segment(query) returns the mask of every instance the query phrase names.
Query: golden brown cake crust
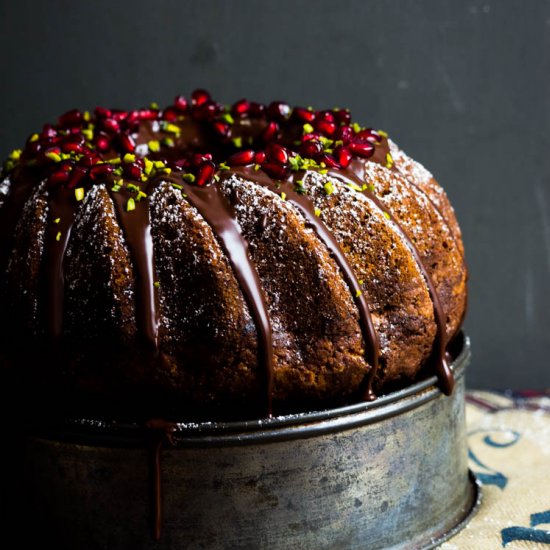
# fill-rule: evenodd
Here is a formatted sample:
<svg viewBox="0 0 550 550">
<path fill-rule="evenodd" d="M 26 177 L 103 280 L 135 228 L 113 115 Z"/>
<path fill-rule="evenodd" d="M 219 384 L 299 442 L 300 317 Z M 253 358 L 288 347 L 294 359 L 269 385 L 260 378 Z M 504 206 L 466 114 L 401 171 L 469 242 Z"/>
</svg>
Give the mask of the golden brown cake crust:
<svg viewBox="0 0 550 550">
<path fill-rule="evenodd" d="M 348 110 L 310 111 L 275 102 L 266 107 L 242 101 L 225 109 L 201 91 L 194 93 L 190 106 L 178 97 L 173 106 L 125 112 L 99 109 L 92 116 L 73 110 L 29 138 L 24 151 L 10 154 L 0 185 L 0 297 L 10 315 L 2 318 L 4 339 L 2 368 L 16 372 L 37 397 L 45 387 L 70 414 L 87 411 L 131 416 L 255 416 L 359 401 L 414 380 L 424 368 L 436 370 L 445 391 L 452 391 L 452 376 L 445 362 L 445 347 L 460 328 L 466 307 L 466 273 L 460 231 L 448 199 L 433 177 L 388 140 L 386 134 L 352 123 Z"/>
</svg>

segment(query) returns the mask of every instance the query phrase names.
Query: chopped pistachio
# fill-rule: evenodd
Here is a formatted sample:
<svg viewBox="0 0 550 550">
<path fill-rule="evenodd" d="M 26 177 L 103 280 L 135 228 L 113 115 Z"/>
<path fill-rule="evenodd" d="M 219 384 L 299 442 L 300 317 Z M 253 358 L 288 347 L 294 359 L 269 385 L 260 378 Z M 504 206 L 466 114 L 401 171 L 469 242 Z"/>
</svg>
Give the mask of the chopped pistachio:
<svg viewBox="0 0 550 550">
<path fill-rule="evenodd" d="M 81 132 L 88 141 L 92 141 L 94 135 L 93 130 L 89 129 L 82 129 Z"/>
<path fill-rule="evenodd" d="M 148 147 L 150 151 L 155 152 L 159 152 L 160 150 L 160 142 L 157 140 L 152 140 L 148 142 Z"/>
<path fill-rule="evenodd" d="M 358 123 L 354 122 L 351 126 L 354 132 L 355 133 L 359 133 L 362 129 L 360 125 Z"/>
<path fill-rule="evenodd" d="M 225 162 L 221 162 L 220 164 L 219 162 L 218 168 L 221 170 L 229 170 L 230 168 Z"/>
<path fill-rule="evenodd" d="M 81 201 L 83 200 L 85 195 L 85 191 L 83 187 L 79 187 L 81 188 L 76 188 L 74 192 L 75 193 L 75 197 L 77 201 Z"/>
<path fill-rule="evenodd" d="M 242 138 L 240 137 L 236 137 L 231 140 L 233 144 L 236 148 L 242 148 Z"/>
<path fill-rule="evenodd" d="M 135 162 L 136 158 L 136 155 L 130 153 L 126 153 L 123 158 L 123 162 L 128 163 L 130 163 Z"/>
<path fill-rule="evenodd" d="M 330 194 L 334 193 L 334 187 L 331 181 L 324 183 L 324 190 L 327 195 L 332 195 Z"/>
<path fill-rule="evenodd" d="M 162 142 L 163 144 L 169 147 L 174 147 L 175 145 L 175 143 L 173 139 L 169 137 L 167 137 L 162 140 Z"/>
<path fill-rule="evenodd" d="M 321 209 L 320 209 L 316 207 L 314 210 L 314 213 L 316 217 L 319 217 L 321 213 Z"/>
<path fill-rule="evenodd" d="M 360 289 L 356 289 L 355 296 L 356 297 L 360 297 L 362 295 L 362 291 Z"/>
<path fill-rule="evenodd" d="M 387 132 L 386 132 L 383 130 L 377 130 L 378 134 L 382 136 L 382 137 L 387 139 L 389 137 Z"/>
<path fill-rule="evenodd" d="M 389 220 L 390 218 L 390 214 L 388 212 L 384 211 L 383 214 L 384 217 Z"/>
<path fill-rule="evenodd" d="M 61 239 L 62 233 L 60 232 L 59 231 L 56 235 L 56 241 L 60 241 Z"/>
<path fill-rule="evenodd" d="M 254 166 L 254 170 L 256 171 L 260 170 L 261 166 L 260 164 L 255 164 Z"/>
<path fill-rule="evenodd" d="M 59 163 L 62 159 L 60 155 L 60 154 L 50 151 L 45 154 L 46 158 L 47 158 L 57 163 L 58 161 Z"/>
<path fill-rule="evenodd" d="M 287 199 L 286 198 L 287 196 L 285 192 L 281 192 L 280 197 L 281 195 L 281 198 L 283 201 Z"/>
<path fill-rule="evenodd" d="M 223 114 L 221 118 L 226 122 L 231 125 L 234 124 L 234 120 L 231 114 L 227 112 Z"/>
<path fill-rule="evenodd" d="M 54 225 L 55 224 L 59 224 L 60 223 L 60 219 L 59 217 L 53 220 Z"/>
<path fill-rule="evenodd" d="M 30 142 L 36 142 L 39 138 L 39 134 L 36 133 L 32 135 L 29 139 Z"/>
<path fill-rule="evenodd" d="M 157 102 L 151 102 L 150 104 L 150 108 L 156 110 L 160 109 L 159 108 L 159 106 Z"/>
<path fill-rule="evenodd" d="M 388 152 L 386 155 L 386 166 L 387 168 L 391 168 L 393 166 L 394 162 L 392 155 Z"/>
<path fill-rule="evenodd" d="M 160 286 L 160 282 L 158 281 L 156 281 L 153 283 L 155 288 L 159 288 Z"/>
<path fill-rule="evenodd" d="M 314 129 L 312 125 L 308 123 L 305 123 L 303 126 L 303 130 L 305 134 L 313 133 Z"/>
<path fill-rule="evenodd" d="M 150 175 L 152 172 L 154 167 L 154 163 L 146 157 L 143 158 L 144 162 L 144 171 L 146 175 Z"/>
<path fill-rule="evenodd" d="M 130 197 L 127 202 L 126 210 L 129 212 L 135 210 L 136 207 L 134 199 L 131 197 Z"/>
<path fill-rule="evenodd" d="M 193 183 L 195 180 L 196 179 L 194 174 L 190 173 L 187 173 L 182 176 L 185 181 L 191 183 Z"/>
</svg>

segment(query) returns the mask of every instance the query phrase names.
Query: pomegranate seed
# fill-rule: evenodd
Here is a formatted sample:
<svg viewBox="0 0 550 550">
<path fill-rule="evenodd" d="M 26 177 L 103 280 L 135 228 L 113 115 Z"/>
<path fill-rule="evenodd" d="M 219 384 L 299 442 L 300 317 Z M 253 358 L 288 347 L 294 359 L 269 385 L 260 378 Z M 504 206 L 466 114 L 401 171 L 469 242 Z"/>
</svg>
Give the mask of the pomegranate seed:
<svg viewBox="0 0 550 550">
<path fill-rule="evenodd" d="M 77 187 L 84 179 L 87 174 L 87 168 L 80 166 L 76 166 L 70 173 L 70 175 L 66 185 L 70 189 Z"/>
<path fill-rule="evenodd" d="M 205 161 L 199 166 L 196 179 L 196 184 L 199 186 L 203 186 L 210 182 L 214 174 L 216 168 L 213 162 L 209 160 Z"/>
<path fill-rule="evenodd" d="M 227 160 L 227 164 L 230 166 L 239 166 L 251 164 L 255 161 L 255 154 L 253 150 L 244 150 L 236 153 L 230 156 Z"/>
<path fill-rule="evenodd" d="M 243 116 L 250 110 L 251 106 L 250 102 L 249 101 L 245 99 L 241 99 L 234 104 L 232 108 L 232 113 L 233 115 L 238 117 Z"/>
<path fill-rule="evenodd" d="M 142 170 L 138 163 L 136 162 L 132 162 L 134 163 L 130 163 L 124 164 L 124 172 L 126 175 L 128 177 L 135 180 L 140 180 L 140 179 L 142 175 Z"/>
<path fill-rule="evenodd" d="M 120 146 L 124 152 L 128 153 L 132 153 L 135 151 L 136 145 L 134 139 L 129 135 L 124 133 L 119 135 L 119 142 Z"/>
<path fill-rule="evenodd" d="M 37 141 L 27 144 L 24 153 L 25 157 L 30 158 L 38 156 L 38 154 L 41 150 L 42 149 L 42 145 Z"/>
<path fill-rule="evenodd" d="M 97 118 L 109 118 L 113 115 L 112 114 L 111 110 L 101 107 L 96 107 L 94 111 L 95 114 Z"/>
<path fill-rule="evenodd" d="M 208 102 L 198 105 L 194 106 L 192 110 L 192 116 L 197 120 L 212 120 L 218 113 L 218 106 L 213 102 Z"/>
<path fill-rule="evenodd" d="M 114 170 L 114 166 L 107 164 L 99 164 L 92 167 L 89 171 L 89 176 L 93 181 L 97 181 L 102 179 L 112 174 Z"/>
<path fill-rule="evenodd" d="M 351 162 L 352 156 L 348 149 L 344 147 L 337 147 L 334 152 L 335 157 L 338 162 L 343 168 L 347 168 Z"/>
<path fill-rule="evenodd" d="M 54 138 L 57 136 L 57 130 L 51 125 L 50 124 L 46 124 L 43 128 L 41 133 L 40 136 L 41 139 L 46 139 L 46 140 Z"/>
<path fill-rule="evenodd" d="M 262 133 L 262 138 L 265 142 L 269 142 L 274 140 L 276 137 L 278 133 L 279 129 L 279 127 L 277 123 L 272 121 L 267 126 Z"/>
<path fill-rule="evenodd" d="M 316 140 L 312 139 L 305 142 L 301 145 L 299 150 L 301 155 L 309 158 L 314 157 L 319 154 L 322 153 L 323 149 L 321 143 Z"/>
<path fill-rule="evenodd" d="M 208 161 L 212 161 L 212 154 L 208 153 L 204 154 L 200 154 L 196 153 L 197 154 L 194 154 L 191 160 L 192 165 L 196 166 L 200 166 L 203 162 Z"/>
<path fill-rule="evenodd" d="M 179 159 L 173 163 L 176 168 L 179 169 L 184 169 L 190 167 L 191 164 L 189 160 L 187 159 Z"/>
<path fill-rule="evenodd" d="M 212 126 L 214 130 L 217 135 L 224 138 L 228 138 L 229 137 L 231 132 L 231 128 L 227 123 L 220 121 L 215 121 Z"/>
<path fill-rule="evenodd" d="M 323 120 L 329 122 L 335 122 L 335 118 L 333 112 L 332 112 L 328 110 L 325 110 L 317 112 L 316 120 Z"/>
<path fill-rule="evenodd" d="M 177 120 L 180 115 L 180 111 L 173 107 L 169 107 L 165 109 L 164 109 L 161 114 L 161 119 L 169 122 L 173 122 Z"/>
<path fill-rule="evenodd" d="M 129 125 L 134 125 L 138 123 L 140 119 L 139 112 L 140 111 L 134 110 L 129 112 L 125 122 Z"/>
<path fill-rule="evenodd" d="M 279 101 L 274 101 L 267 107 L 268 116 L 274 119 L 279 120 L 283 120 L 289 117 L 291 113 L 291 108 L 287 103 Z"/>
<path fill-rule="evenodd" d="M 59 117 L 58 124 L 62 127 L 71 127 L 80 125 L 82 118 L 82 114 L 77 108 L 72 110 L 68 111 Z"/>
<path fill-rule="evenodd" d="M 259 118 L 263 116 L 266 110 L 266 106 L 260 103 L 252 102 L 250 104 L 250 113 L 249 113 L 251 118 Z"/>
<path fill-rule="evenodd" d="M 318 134 L 312 133 L 307 133 L 309 134 L 304 134 L 302 137 L 302 142 L 306 142 L 312 140 L 318 140 L 319 136 Z"/>
<path fill-rule="evenodd" d="M 102 132 L 101 132 L 94 136 L 94 143 L 96 147 L 100 152 L 104 152 L 110 149 L 110 139 L 108 135 Z"/>
<path fill-rule="evenodd" d="M 290 171 L 289 167 L 274 163 L 266 163 L 262 165 L 262 169 L 271 176 L 278 179 L 284 179 L 289 176 Z"/>
<path fill-rule="evenodd" d="M 159 113 L 159 111 L 154 109 L 150 109 L 146 108 L 147 109 L 141 109 L 137 111 L 138 116 L 140 120 L 157 120 Z"/>
<path fill-rule="evenodd" d="M 275 143 L 270 143 L 267 148 L 266 151 L 267 158 L 272 161 L 274 161 L 280 164 L 288 164 L 288 154 L 287 150 L 283 147 Z"/>
<path fill-rule="evenodd" d="M 188 103 L 187 100 L 184 96 L 180 95 L 175 97 L 174 102 L 174 106 L 178 111 L 183 112 L 187 111 L 188 107 Z"/>
<path fill-rule="evenodd" d="M 314 121 L 316 116 L 314 112 L 304 108 L 297 107 L 293 109 L 292 116 L 299 121 L 303 123 L 310 123 Z"/>
<path fill-rule="evenodd" d="M 70 153 L 72 152 L 77 153 L 81 153 L 83 149 L 83 144 L 78 143 L 71 141 L 67 141 L 63 143 L 62 142 L 61 147 L 63 153 Z"/>
<path fill-rule="evenodd" d="M 256 152 L 254 156 L 254 162 L 258 164 L 262 164 L 265 162 L 266 158 L 266 156 L 265 152 L 261 151 L 257 152 Z"/>
<path fill-rule="evenodd" d="M 319 162 L 324 162 L 327 167 L 332 168 L 340 168 L 339 164 L 333 156 L 325 153 L 326 154 L 322 154 L 319 158 Z"/>
<path fill-rule="evenodd" d="M 351 112 L 345 109 L 339 109 L 334 111 L 334 115 L 335 121 L 339 124 L 343 124 L 348 125 L 351 121 Z"/>
<path fill-rule="evenodd" d="M 344 143 L 348 143 L 354 136 L 354 132 L 352 128 L 349 126 L 343 126 L 338 128 L 335 134 L 335 138 L 344 142 Z"/>
<path fill-rule="evenodd" d="M 381 142 L 381 136 L 375 131 L 371 129 L 366 129 L 359 132 L 355 135 L 355 139 L 363 141 L 367 141 L 374 144 Z"/>
<path fill-rule="evenodd" d="M 204 104 L 210 101 L 211 97 L 209 93 L 205 90 L 201 89 L 196 89 L 198 90 L 193 91 L 191 95 L 191 99 L 192 105 L 199 106 Z"/>
<path fill-rule="evenodd" d="M 64 161 L 57 170 L 52 173 L 48 178 L 48 182 L 47 183 L 49 186 L 56 187 L 67 182 L 73 166 L 72 162 Z"/>
<path fill-rule="evenodd" d="M 315 129 L 323 134 L 328 137 L 332 137 L 335 133 L 337 128 L 336 123 L 325 120 L 315 120 Z"/>
<path fill-rule="evenodd" d="M 85 152 L 84 156 L 79 160 L 79 164 L 85 168 L 89 168 L 94 165 L 101 160 L 100 159 L 95 153 L 94 153 L 88 150 L 88 152 Z"/>
<path fill-rule="evenodd" d="M 112 112 L 112 118 L 118 122 L 120 122 L 126 119 L 128 115 L 128 112 L 121 110 L 115 110 L 113 111 Z"/>
<path fill-rule="evenodd" d="M 116 133 L 120 131 L 120 126 L 118 122 L 113 118 L 109 118 L 104 120 L 103 119 L 102 124 L 103 128 L 109 131 L 114 132 Z"/>
<path fill-rule="evenodd" d="M 374 147 L 371 143 L 367 142 L 357 141 L 353 141 L 348 144 L 349 151 L 353 154 L 364 158 L 368 158 L 372 156 L 374 152 Z"/>
</svg>

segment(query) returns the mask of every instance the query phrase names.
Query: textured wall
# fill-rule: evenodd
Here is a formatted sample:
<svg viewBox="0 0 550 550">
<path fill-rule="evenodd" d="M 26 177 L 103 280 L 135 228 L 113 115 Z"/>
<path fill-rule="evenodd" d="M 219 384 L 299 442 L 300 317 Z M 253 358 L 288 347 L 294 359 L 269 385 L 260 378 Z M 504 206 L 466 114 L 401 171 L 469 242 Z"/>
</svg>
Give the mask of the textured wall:
<svg viewBox="0 0 550 550">
<path fill-rule="evenodd" d="M 454 203 L 463 228 L 471 273 L 468 329 L 473 341 L 475 360 L 469 374 L 470 386 L 550 387 L 550 13 L 549 0 L 449 1 L 251 1 L 69 1 L 29 2 L 0 2 L 0 45 L 1 95 L 0 156 L 4 156 L 43 122 L 72 107 L 90 108 L 98 104 L 127 107 L 170 100 L 177 92 L 189 93 L 194 87 L 208 87 L 221 101 L 230 102 L 244 95 L 259 100 L 283 98 L 292 103 L 320 106 L 349 106 L 360 121 L 386 129 L 413 156 L 427 165 L 442 182 Z"/>
</svg>

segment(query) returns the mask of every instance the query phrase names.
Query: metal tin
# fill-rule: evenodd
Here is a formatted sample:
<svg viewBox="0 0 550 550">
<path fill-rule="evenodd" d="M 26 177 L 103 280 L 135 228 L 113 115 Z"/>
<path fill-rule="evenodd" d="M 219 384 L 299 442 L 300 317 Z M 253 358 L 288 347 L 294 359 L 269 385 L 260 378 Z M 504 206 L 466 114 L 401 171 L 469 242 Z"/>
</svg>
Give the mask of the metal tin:
<svg viewBox="0 0 550 550">
<path fill-rule="evenodd" d="M 163 513 L 161 539 L 155 542 L 151 536 L 150 468 L 147 448 L 141 447 L 142 433 L 136 426 L 81 422 L 66 427 L 63 434 L 27 437 L 27 476 L 33 488 L 33 504 L 60 548 L 207 549 L 324 549 L 432 548 L 460 529 L 476 509 L 480 490 L 468 469 L 464 409 L 464 370 L 470 358 L 468 338 L 464 338 L 453 368 L 457 382 L 451 397 L 441 395 L 434 377 L 371 402 L 326 411 L 247 422 L 179 424 L 175 446 L 162 450 Z"/>
</svg>

